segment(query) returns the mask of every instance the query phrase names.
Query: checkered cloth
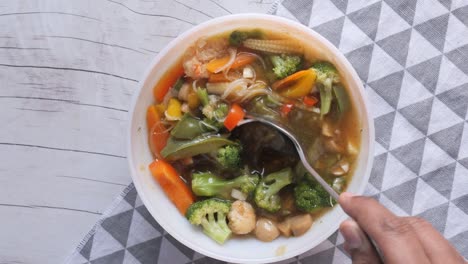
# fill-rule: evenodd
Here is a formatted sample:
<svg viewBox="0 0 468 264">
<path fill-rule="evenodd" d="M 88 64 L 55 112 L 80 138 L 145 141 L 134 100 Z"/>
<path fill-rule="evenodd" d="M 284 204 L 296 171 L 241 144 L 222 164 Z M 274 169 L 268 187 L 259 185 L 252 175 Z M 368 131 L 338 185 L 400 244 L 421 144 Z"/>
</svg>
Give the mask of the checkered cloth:
<svg viewBox="0 0 468 264">
<path fill-rule="evenodd" d="M 467 121 L 468 95 L 468 0 L 458 0 L 285 0 L 275 6 L 274 14 L 292 19 L 306 25 L 320 33 L 341 50 L 356 69 L 365 86 L 376 127 L 376 143 L 375 160 L 366 194 L 375 198 L 395 213 L 402 216 L 415 215 L 426 219 L 468 258 L 468 125 Z M 217 261 L 204 257 L 181 244 L 165 232 L 154 220 L 140 201 L 134 188 L 131 184 L 118 199 L 114 205 L 83 241 L 71 257 L 69 263 L 217 263 Z M 281 263 L 351 263 L 342 248 L 343 240 L 340 234 L 336 233 L 313 250 Z"/>
</svg>

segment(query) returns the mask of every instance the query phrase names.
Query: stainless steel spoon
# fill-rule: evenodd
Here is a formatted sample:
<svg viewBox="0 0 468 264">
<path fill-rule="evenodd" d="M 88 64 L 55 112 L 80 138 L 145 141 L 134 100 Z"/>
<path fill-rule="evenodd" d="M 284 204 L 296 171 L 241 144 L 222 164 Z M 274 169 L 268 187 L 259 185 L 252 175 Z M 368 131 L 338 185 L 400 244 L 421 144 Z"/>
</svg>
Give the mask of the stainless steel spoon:
<svg viewBox="0 0 468 264">
<path fill-rule="evenodd" d="M 281 125 L 269 120 L 251 115 L 247 115 L 244 120 L 239 123 L 239 126 L 249 123 L 255 122 L 259 122 L 273 127 L 280 131 L 290 139 L 293 143 L 304 166 L 308 171 L 331 196 L 334 200 L 338 201 L 339 194 L 319 175 L 312 167 L 308 162 L 302 147 L 300 143 L 294 135 L 288 129 Z"/>
<path fill-rule="evenodd" d="M 300 159 L 304 166 L 308 171 L 319 183 L 328 193 L 332 198 L 338 201 L 339 195 L 324 179 L 315 171 L 309 163 L 306 158 L 305 154 L 301 145 L 297 138 L 293 134 L 293 133 L 283 126 L 267 119 L 250 115 L 246 115 L 245 119 L 239 123 L 239 126 L 249 123 L 255 122 L 259 122 L 273 127 L 280 131 L 290 139 L 294 144 L 300 158 Z M 375 248 L 377 253 L 381 260 L 383 260 L 382 254 L 374 240 L 368 237 L 369 240 Z"/>
</svg>

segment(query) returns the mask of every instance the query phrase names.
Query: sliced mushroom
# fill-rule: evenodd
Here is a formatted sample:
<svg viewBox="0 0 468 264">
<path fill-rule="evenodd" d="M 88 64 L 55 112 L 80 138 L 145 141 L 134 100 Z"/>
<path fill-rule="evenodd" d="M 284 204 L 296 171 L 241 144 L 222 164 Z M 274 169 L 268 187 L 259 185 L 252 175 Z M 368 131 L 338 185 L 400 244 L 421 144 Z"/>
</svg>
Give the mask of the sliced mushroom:
<svg viewBox="0 0 468 264">
<path fill-rule="evenodd" d="M 328 152 L 335 153 L 340 153 L 344 150 L 342 146 L 338 144 L 338 142 L 334 139 L 327 139 L 325 140 L 324 141 L 324 147 Z"/>
<path fill-rule="evenodd" d="M 356 145 L 352 142 L 348 140 L 347 145 L 347 152 L 349 155 L 356 156 L 359 152 L 359 151 Z"/>
<path fill-rule="evenodd" d="M 345 159 L 341 159 L 340 161 L 333 166 L 330 170 L 331 173 L 336 176 L 342 176 L 347 173 L 348 173 L 350 167 L 349 162 Z"/>
<path fill-rule="evenodd" d="M 295 237 L 300 236 L 302 235 L 309 230 L 312 225 L 313 221 L 311 215 L 309 214 L 302 214 L 304 215 L 299 215 L 289 218 L 290 226 L 292 232 Z"/>
<path fill-rule="evenodd" d="M 270 242 L 277 238 L 280 234 L 278 229 L 274 222 L 266 218 L 259 218 L 257 221 L 255 229 L 255 234 L 258 239 L 264 242 Z"/>
<path fill-rule="evenodd" d="M 337 193 L 339 193 L 343 192 L 344 187 L 346 182 L 345 181 L 344 177 L 338 177 L 340 178 L 336 178 L 333 180 L 332 187 Z"/>
<path fill-rule="evenodd" d="M 283 236 L 288 237 L 290 237 L 292 234 L 291 228 L 290 217 L 287 218 L 281 222 L 277 224 L 277 227 Z"/>
<path fill-rule="evenodd" d="M 334 130 L 333 126 L 329 123 L 330 122 L 324 121 L 322 125 L 322 134 L 327 137 L 333 137 L 334 135 Z"/>
<path fill-rule="evenodd" d="M 242 201 L 235 201 L 232 205 L 229 213 L 228 214 L 229 224 L 228 224 L 231 230 L 234 234 L 247 234 L 251 232 L 255 228 L 256 224 L 256 217 L 255 212 L 252 206 L 248 202 Z"/>
</svg>

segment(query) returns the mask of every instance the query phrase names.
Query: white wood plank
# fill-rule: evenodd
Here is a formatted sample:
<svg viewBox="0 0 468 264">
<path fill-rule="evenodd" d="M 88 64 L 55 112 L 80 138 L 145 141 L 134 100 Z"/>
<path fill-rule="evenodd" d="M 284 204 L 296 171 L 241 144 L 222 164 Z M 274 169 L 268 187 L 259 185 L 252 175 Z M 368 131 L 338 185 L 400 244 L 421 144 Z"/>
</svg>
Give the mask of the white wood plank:
<svg viewBox="0 0 468 264">
<path fill-rule="evenodd" d="M 37 148 L 36 147 L 0 145 L 0 185 L 3 189 L 0 193 L 0 204 L 6 204 L 26 206 L 45 206 L 65 208 L 86 211 L 99 214 L 109 205 L 116 195 L 131 182 L 126 159 L 106 156 L 75 152 Z"/>
<path fill-rule="evenodd" d="M 240 12 L 267 12 L 273 0 L 256 1 L 200 0 L 86 0 L 74 1 L 52 0 L 15 0 L 0 2 L 0 124 L 0 198 L 0 263 L 62 263 L 93 225 L 103 211 L 130 181 L 125 154 L 125 139 L 127 112 L 131 97 L 144 70 L 153 57 L 176 36 L 197 24 L 213 17 Z"/>
<path fill-rule="evenodd" d="M 2 114 L 0 117 L 0 123 L 5 124 L 0 131 L 1 143 L 19 143 L 23 144 L 44 146 L 56 148 L 95 152 L 111 155 L 125 157 L 126 145 L 125 139 L 128 113 L 126 112 L 79 105 L 72 103 L 58 101 L 27 99 L 3 98 L 2 103 Z"/>
</svg>

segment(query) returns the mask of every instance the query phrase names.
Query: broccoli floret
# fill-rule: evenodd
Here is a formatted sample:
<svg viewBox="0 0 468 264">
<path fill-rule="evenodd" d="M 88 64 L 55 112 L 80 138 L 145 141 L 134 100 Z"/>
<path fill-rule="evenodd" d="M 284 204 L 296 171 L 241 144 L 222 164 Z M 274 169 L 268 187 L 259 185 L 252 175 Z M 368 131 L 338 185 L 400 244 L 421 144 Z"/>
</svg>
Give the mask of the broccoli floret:
<svg viewBox="0 0 468 264">
<path fill-rule="evenodd" d="M 205 106 L 209 105 L 209 98 L 207 90 L 203 88 L 199 88 L 195 90 L 197 91 L 196 92 L 198 97 L 203 106 Z"/>
<path fill-rule="evenodd" d="M 281 204 L 280 197 L 278 193 L 282 188 L 292 183 L 293 177 L 293 173 L 291 168 L 286 168 L 279 171 L 270 174 L 261 180 L 256 189 L 254 199 L 257 206 L 269 212 L 276 212 L 281 209 Z"/>
<path fill-rule="evenodd" d="M 228 145 L 230 146 L 226 146 L 219 149 L 217 155 L 217 160 L 221 165 L 223 167 L 229 169 L 235 169 L 240 167 L 241 163 L 241 153 L 242 149 L 240 145 Z"/>
<path fill-rule="evenodd" d="M 254 191 L 259 181 L 259 177 L 256 175 L 243 175 L 233 179 L 229 180 L 224 179 L 212 174 L 208 172 L 203 173 L 194 173 L 192 176 L 192 191 L 198 196 L 213 196 L 225 198 L 229 198 L 231 194 L 232 189 L 237 189 L 241 191 L 247 195 Z"/>
<path fill-rule="evenodd" d="M 231 202 L 214 198 L 211 199 L 203 200 L 192 204 L 188 209 L 186 213 L 186 217 L 192 225 L 202 225 L 203 231 L 205 234 L 217 242 L 217 243 L 222 244 L 230 237 L 232 233 L 227 224 L 227 217 L 226 217 L 230 210 Z"/>
<path fill-rule="evenodd" d="M 294 73 L 300 69 L 301 63 L 301 57 L 293 55 L 287 55 L 284 54 L 280 55 L 274 55 L 270 56 L 270 59 L 274 67 L 273 66 L 273 71 L 275 75 L 278 79 L 282 79 Z"/>
<path fill-rule="evenodd" d="M 316 80 L 319 85 L 320 98 L 321 104 L 321 116 L 327 115 L 330 110 L 332 98 L 332 87 L 333 83 L 337 83 L 341 81 L 340 80 L 339 74 L 337 70 L 334 65 L 328 62 L 318 62 L 314 64 L 313 63 L 312 68 L 315 72 L 317 77 Z"/>
<path fill-rule="evenodd" d="M 224 127 L 223 119 L 227 116 L 229 109 L 228 105 L 224 103 L 219 103 L 221 104 L 215 105 L 209 104 L 203 107 L 202 112 L 206 117 L 203 121 L 204 121 L 206 125 L 211 126 L 209 127 L 214 129 L 208 129 L 211 130 L 217 131 L 220 129 Z"/>
<path fill-rule="evenodd" d="M 262 33 L 260 30 L 256 29 L 257 30 L 245 31 L 240 31 L 236 30 L 231 33 L 229 37 L 229 44 L 232 46 L 236 46 L 236 47 L 241 45 L 243 41 L 249 38 L 260 38 L 262 37 Z"/>
<path fill-rule="evenodd" d="M 294 194 L 296 207 L 300 210 L 305 212 L 312 213 L 317 211 L 322 208 L 328 207 L 332 207 L 336 203 L 330 196 L 323 187 L 318 184 L 312 184 L 306 181 L 301 181 L 294 189 Z"/>
</svg>

